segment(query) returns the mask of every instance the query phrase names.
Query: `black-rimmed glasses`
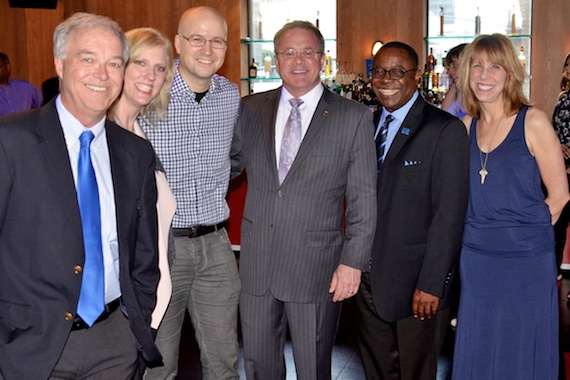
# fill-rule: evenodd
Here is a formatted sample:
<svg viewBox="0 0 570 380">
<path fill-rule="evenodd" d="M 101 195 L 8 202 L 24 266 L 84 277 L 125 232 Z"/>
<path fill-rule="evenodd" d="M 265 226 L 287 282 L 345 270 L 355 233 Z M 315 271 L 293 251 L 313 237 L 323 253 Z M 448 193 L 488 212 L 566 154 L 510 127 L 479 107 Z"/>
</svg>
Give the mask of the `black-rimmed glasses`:
<svg viewBox="0 0 570 380">
<path fill-rule="evenodd" d="M 397 80 L 403 78 L 406 73 L 411 72 L 417 72 L 417 69 L 406 70 L 402 69 L 395 69 L 385 70 L 380 68 L 376 68 L 371 70 L 371 74 L 372 78 L 377 79 L 383 79 L 387 73 L 389 74 L 389 78 L 393 80 Z"/>
</svg>

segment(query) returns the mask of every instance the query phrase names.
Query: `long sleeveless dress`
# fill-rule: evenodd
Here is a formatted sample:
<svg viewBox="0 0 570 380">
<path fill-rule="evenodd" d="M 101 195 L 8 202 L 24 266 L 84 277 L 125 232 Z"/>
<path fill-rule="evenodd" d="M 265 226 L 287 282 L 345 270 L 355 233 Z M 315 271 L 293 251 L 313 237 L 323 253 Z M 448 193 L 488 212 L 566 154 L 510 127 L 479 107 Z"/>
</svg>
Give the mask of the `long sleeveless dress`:
<svg viewBox="0 0 570 380">
<path fill-rule="evenodd" d="M 474 118 L 470 130 L 470 193 L 460 260 L 461 288 L 452 375 L 455 380 L 528 379 L 539 380 L 558 379 L 558 309 L 553 229 L 550 214 L 541 189 L 541 179 L 535 158 L 529 152 L 525 139 L 524 120 L 528 107 L 524 106 L 519 111 L 511 130 L 503 142 L 489 154 L 486 168 L 488 173 L 483 185 L 479 173 L 481 166 L 480 152 L 477 143 L 477 126 Z"/>
</svg>

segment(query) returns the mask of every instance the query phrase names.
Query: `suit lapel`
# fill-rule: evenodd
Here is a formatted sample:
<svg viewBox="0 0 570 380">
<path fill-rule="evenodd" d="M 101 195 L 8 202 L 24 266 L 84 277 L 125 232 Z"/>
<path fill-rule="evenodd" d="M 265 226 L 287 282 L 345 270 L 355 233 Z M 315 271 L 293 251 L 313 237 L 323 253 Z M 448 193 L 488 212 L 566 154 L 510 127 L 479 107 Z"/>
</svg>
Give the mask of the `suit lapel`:
<svg viewBox="0 0 570 380">
<path fill-rule="evenodd" d="M 50 178 L 52 187 L 56 190 L 60 198 L 62 206 L 70 221 L 70 227 L 75 233 L 77 237 L 82 239 L 81 219 L 80 217 L 75 184 L 70 164 L 68 151 L 63 132 L 55 106 L 54 100 L 40 110 L 41 114 L 39 120 L 38 127 L 38 133 L 43 139 L 38 146 L 39 153 L 43 158 L 43 162 L 44 168 Z"/>
<path fill-rule="evenodd" d="M 419 128 L 423 107 L 426 106 L 425 101 L 419 96 L 412 106 L 396 135 L 390 147 L 382 165 L 390 162 L 406 144 L 408 140 L 412 137 Z"/>
<path fill-rule="evenodd" d="M 275 125 L 281 90 L 281 86 L 277 89 L 266 93 L 266 98 L 262 101 L 261 106 L 266 110 L 260 113 L 261 117 L 260 124 L 263 129 L 263 138 L 265 145 L 267 157 L 267 162 L 270 163 L 274 178 L 277 183 L 279 182 L 278 175 L 278 170 L 275 149 Z"/>
<path fill-rule="evenodd" d="M 134 174 L 131 169 L 137 167 L 133 162 L 133 155 L 124 147 L 128 145 L 123 141 L 123 137 L 119 132 L 120 127 L 110 121 L 106 121 L 105 130 L 107 137 L 107 142 L 109 151 L 111 171 L 113 183 L 113 188 L 117 219 L 117 232 L 120 233 L 121 215 L 127 215 L 122 209 L 127 206 L 123 200 L 130 199 L 137 199 L 133 193 L 132 181 L 131 179 Z"/>
<path fill-rule="evenodd" d="M 315 144 L 322 129 L 326 126 L 328 118 L 333 112 L 334 107 L 330 106 L 333 100 L 332 94 L 325 89 L 314 113 L 306 133 L 302 141 L 296 156 L 284 182 L 285 183 L 290 176 L 294 175 L 295 171 L 299 168 Z"/>
</svg>

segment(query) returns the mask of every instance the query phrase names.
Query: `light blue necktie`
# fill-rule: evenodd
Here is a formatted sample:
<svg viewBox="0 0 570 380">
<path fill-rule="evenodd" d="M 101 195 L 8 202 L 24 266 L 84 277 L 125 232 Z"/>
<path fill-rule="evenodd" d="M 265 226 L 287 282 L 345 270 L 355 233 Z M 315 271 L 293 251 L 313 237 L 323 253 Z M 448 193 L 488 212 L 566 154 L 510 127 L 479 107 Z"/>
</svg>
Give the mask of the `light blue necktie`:
<svg viewBox="0 0 570 380">
<path fill-rule="evenodd" d="M 301 119 L 301 115 L 298 107 L 304 102 L 300 99 L 296 98 L 291 98 L 289 101 L 292 107 L 290 115 L 286 123 L 284 131 L 280 154 L 278 173 L 279 177 L 279 183 L 281 184 L 285 178 L 295 158 L 302 140 Z"/>
<path fill-rule="evenodd" d="M 88 326 L 92 325 L 102 313 L 105 307 L 104 292 L 104 272 L 101 231 L 101 217 L 98 188 L 95 173 L 91 162 L 90 145 L 94 137 L 92 131 L 85 131 L 79 137 L 81 145 L 79 155 L 78 164 L 77 193 L 82 224 L 84 242 L 85 256 L 81 289 L 77 310 L 78 314 Z"/>
<path fill-rule="evenodd" d="M 389 125 L 395 118 L 391 115 L 387 115 L 385 120 L 381 126 L 378 135 L 376 139 L 377 157 L 377 172 L 380 173 L 381 165 L 383 161 L 387 139 L 388 129 Z"/>
</svg>

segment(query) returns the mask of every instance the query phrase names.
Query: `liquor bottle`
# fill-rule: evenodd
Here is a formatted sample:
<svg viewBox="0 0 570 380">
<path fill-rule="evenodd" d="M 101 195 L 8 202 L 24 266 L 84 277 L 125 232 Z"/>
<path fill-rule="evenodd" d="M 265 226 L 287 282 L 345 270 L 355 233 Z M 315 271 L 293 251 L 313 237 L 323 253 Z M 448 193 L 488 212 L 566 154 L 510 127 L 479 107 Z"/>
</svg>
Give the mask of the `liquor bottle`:
<svg viewBox="0 0 570 380">
<path fill-rule="evenodd" d="M 512 35 L 516 35 L 517 34 L 516 29 L 516 14 L 514 4 L 513 7 L 511 17 L 511 33 Z"/>
<path fill-rule="evenodd" d="M 435 67 L 435 58 L 433 54 L 433 48 L 430 48 L 430 53 L 428 57 L 427 58 L 427 71 L 429 72 L 433 72 Z"/>
<path fill-rule="evenodd" d="M 325 77 L 329 77 L 331 75 L 332 65 L 332 58 L 329 50 L 327 50 L 325 58 Z"/>
<path fill-rule="evenodd" d="M 256 78 L 257 76 L 257 65 L 254 58 L 252 58 L 252 61 L 250 66 L 249 67 L 249 78 Z"/>
<path fill-rule="evenodd" d="M 428 83 L 429 73 L 427 68 L 427 64 L 425 64 L 424 67 L 424 71 L 422 75 L 421 84 L 421 89 L 422 93 L 426 94 L 428 89 Z"/>
<path fill-rule="evenodd" d="M 259 16 L 259 22 L 258 26 L 259 30 L 259 40 L 263 40 L 263 28 L 262 15 L 260 11 Z"/>
<path fill-rule="evenodd" d="M 441 5 L 440 8 L 440 31 L 439 35 L 442 36 L 444 35 L 444 9 Z"/>
<path fill-rule="evenodd" d="M 526 70 L 526 56 L 524 52 L 524 46 L 521 45 L 520 48 L 518 57 L 519 61 L 525 70 Z"/>
<path fill-rule="evenodd" d="M 269 78 L 270 77 L 271 69 L 271 62 L 272 60 L 270 55 L 268 54 L 270 53 L 266 53 L 266 55 L 264 59 L 264 66 L 265 78 Z"/>
<path fill-rule="evenodd" d="M 317 11 L 316 23 L 315 25 L 317 29 L 320 29 L 319 11 Z"/>
<path fill-rule="evenodd" d="M 477 7 L 477 13 L 475 19 L 475 35 L 479 35 L 481 32 L 481 18 L 479 14 L 479 7 Z"/>
</svg>

